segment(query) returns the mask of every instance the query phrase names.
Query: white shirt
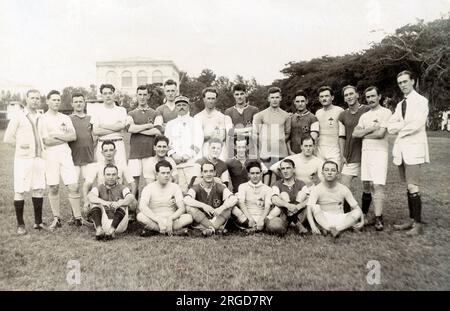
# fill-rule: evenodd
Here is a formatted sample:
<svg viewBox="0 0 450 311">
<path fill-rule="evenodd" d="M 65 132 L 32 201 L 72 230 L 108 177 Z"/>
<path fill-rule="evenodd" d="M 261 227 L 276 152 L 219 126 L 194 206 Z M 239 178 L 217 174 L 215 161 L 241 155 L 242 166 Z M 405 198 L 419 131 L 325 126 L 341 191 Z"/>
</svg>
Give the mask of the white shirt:
<svg viewBox="0 0 450 311">
<path fill-rule="evenodd" d="M 372 109 L 362 114 L 359 120 L 357 127 L 360 127 L 364 129 L 378 125 L 382 128 L 387 128 L 388 122 L 392 114 L 390 110 L 381 106 L 379 106 L 374 109 Z M 388 152 L 388 135 L 385 135 L 384 138 L 379 139 L 375 139 L 363 137 L 362 146 L 362 151 L 368 151 L 373 150 L 380 151 L 384 151 Z"/>
<path fill-rule="evenodd" d="M 339 124 L 338 120 L 340 113 L 344 111 L 344 109 L 340 107 L 332 105 L 332 107 L 326 110 L 323 107 L 316 112 L 316 116 L 319 122 L 319 136 L 317 146 L 324 146 L 335 147 L 339 148 Z"/>
<path fill-rule="evenodd" d="M 125 108 L 114 105 L 113 107 L 107 107 L 103 106 L 98 108 L 92 116 L 91 120 L 91 124 L 96 125 L 109 124 L 113 124 L 119 121 L 125 125 L 127 121 L 127 112 Z M 104 135 L 100 137 L 103 140 L 113 139 L 117 139 L 122 138 L 121 130 L 120 132 L 116 132 Z"/>
<path fill-rule="evenodd" d="M 201 150 L 203 143 L 203 133 L 201 125 L 192 117 L 188 115 L 179 116 L 175 119 L 168 122 L 165 129 L 165 136 L 169 138 L 170 148 L 168 155 L 176 154 L 180 156 L 185 155 L 191 156 L 189 161 L 176 165 L 179 167 L 193 166 L 197 158 L 201 157 Z"/>
</svg>

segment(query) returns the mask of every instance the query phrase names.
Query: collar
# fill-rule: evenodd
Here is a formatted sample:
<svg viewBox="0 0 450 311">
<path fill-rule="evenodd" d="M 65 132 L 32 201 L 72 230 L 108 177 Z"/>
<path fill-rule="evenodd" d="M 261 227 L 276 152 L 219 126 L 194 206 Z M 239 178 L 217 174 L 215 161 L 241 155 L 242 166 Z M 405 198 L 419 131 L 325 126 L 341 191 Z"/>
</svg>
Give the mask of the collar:
<svg viewBox="0 0 450 311">
<path fill-rule="evenodd" d="M 254 184 L 250 181 L 248 181 L 249 186 L 254 189 L 262 187 L 264 184 L 262 182 L 261 180 L 258 184 L 254 185 L 256 184 Z"/>
<path fill-rule="evenodd" d="M 106 189 L 111 189 L 117 186 L 118 184 L 116 180 L 116 183 L 114 185 L 110 186 L 108 186 L 105 182 L 104 184 Z"/>
<path fill-rule="evenodd" d="M 404 99 L 408 99 L 407 100 L 411 98 L 411 97 L 415 97 L 415 96 L 417 92 L 413 89 L 408 95 L 404 96 Z"/>
<path fill-rule="evenodd" d="M 242 108 L 238 108 L 237 104 L 235 104 L 234 108 L 237 110 L 241 109 L 242 110 L 246 109 L 249 105 L 249 102 L 246 102 L 244 106 Z"/>
<path fill-rule="evenodd" d="M 190 120 L 190 116 L 188 112 L 186 115 L 182 116 L 177 116 L 177 120 L 180 122 L 185 122 L 189 120 Z"/>
<path fill-rule="evenodd" d="M 306 115 L 310 113 L 310 111 L 306 109 L 304 110 L 306 111 L 300 114 L 297 110 L 294 114 L 295 115 L 301 116 L 301 117 Z"/>
<path fill-rule="evenodd" d="M 141 108 L 138 106 L 137 105 L 136 110 L 146 111 L 150 109 L 149 108 L 148 106 L 143 108 Z"/>
<path fill-rule="evenodd" d="M 211 187 L 212 188 L 207 188 L 205 185 L 203 180 L 201 181 L 199 185 L 204 189 L 212 190 L 216 185 L 215 181 L 213 180 Z"/>
</svg>

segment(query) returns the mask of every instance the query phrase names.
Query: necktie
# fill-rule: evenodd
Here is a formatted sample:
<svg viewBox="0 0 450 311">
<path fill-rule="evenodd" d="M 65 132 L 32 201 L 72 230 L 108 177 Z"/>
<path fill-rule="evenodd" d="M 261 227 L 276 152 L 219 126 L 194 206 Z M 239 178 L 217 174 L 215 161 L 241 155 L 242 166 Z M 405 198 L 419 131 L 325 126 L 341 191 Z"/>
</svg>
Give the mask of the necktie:
<svg viewBox="0 0 450 311">
<path fill-rule="evenodd" d="M 406 113 L 407 103 L 406 98 L 405 98 L 402 103 L 402 108 L 401 106 L 402 112 L 402 117 L 404 118 Z"/>
</svg>

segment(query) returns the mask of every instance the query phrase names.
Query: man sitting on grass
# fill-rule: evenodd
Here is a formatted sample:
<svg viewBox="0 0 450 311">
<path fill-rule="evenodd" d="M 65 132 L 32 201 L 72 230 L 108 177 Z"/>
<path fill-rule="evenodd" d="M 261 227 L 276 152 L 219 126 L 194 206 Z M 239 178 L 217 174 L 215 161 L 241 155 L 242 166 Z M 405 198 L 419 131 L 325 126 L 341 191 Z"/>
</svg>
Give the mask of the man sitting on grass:
<svg viewBox="0 0 450 311">
<path fill-rule="evenodd" d="M 216 169 L 214 164 L 209 162 L 204 162 L 201 166 L 201 173 L 202 179 L 201 183 L 192 186 L 188 191 L 184 199 L 187 211 L 192 217 L 195 223 L 198 224 L 201 229 L 204 236 L 209 236 L 213 234 L 218 230 L 224 231 L 223 230 L 231 214 L 231 210 L 237 203 L 237 199 L 225 185 L 214 182 L 214 177 L 216 174 Z"/>
<path fill-rule="evenodd" d="M 351 227 L 358 229 L 362 228 L 364 222 L 361 210 L 349 189 L 345 186 L 338 182 L 338 164 L 330 160 L 324 162 L 322 169 L 324 180 L 312 189 L 307 204 L 307 216 L 311 229 L 314 234 L 322 234 L 315 224 L 315 220 L 323 230 L 332 234 L 335 239 L 342 231 Z M 344 214 L 343 207 L 344 198 L 351 208 L 350 212 Z"/>
<path fill-rule="evenodd" d="M 272 188 L 273 195 L 272 196 L 272 203 L 276 206 L 274 210 L 279 209 L 281 217 L 286 221 L 285 226 L 289 225 L 291 222 L 296 224 L 298 233 L 303 234 L 309 232 L 303 225 L 306 219 L 306 201 L 309 191 L 304 182 L 295 178 L 295 165 L 293 161 L 289 159 L 283 159 L 280 164 L 280 170 L 283 178 L 277 181 Z"/>
<path fill-rule="evenodd" d="M 158 233 L 171 235 L 174 233 L 181 234 L 185 233 L 184 228 L 193 222 L 191 215 L 187 214 L 183 201 L 183 195 L 180 186 L 170 181 L 172 174 L 172 166 L 167 160 L 162 160 L 156 164 L 155 168 L 157 175 L 157 181 L 149 184 L 143 188 L 139 204 L 140 211 L 137 215 L 137 221 L 145 226 L 140 236 L 146 236 Z"/>
<path fill-rule="evenodd" d="M 123 185 L 118 182 L 118 170 L 117 166 L 111 164 L 107 164 L 104 169 L 104 183 L 92 188 L 87 197 L 90 204 L 89 216 L 94 222 L 96 230 L 96 239 L 100 240 L 104 238 L 107 240 L 113 239 L 116 233 L 122 233 L 127 229 L 128 223 L 128 208 L 135 199 L 129 188 Z"/>
<path fill-rule="evenodd" d="M 233 207 L 232 214 L 236 217 L 237 225 L 248 233 L 252 233 L 257 231 L 261 231 L 266 227 L 267 230 L 272 233 L 284 233 L 286 227 L 280 219 L 275 220 L 276 216 L 270 211 L 271 207 L 271 201 L 272 191 L 270 187 L 262 183 L 262 167 L 260 161 L 250 161 L 247 165 L 246 169 L 249 177 L 249 181 L 240 185 L 237 195 L 238 199 L 238 207 Z M 279 215 L 279 210 L 276 211 Z"/>
</svg>

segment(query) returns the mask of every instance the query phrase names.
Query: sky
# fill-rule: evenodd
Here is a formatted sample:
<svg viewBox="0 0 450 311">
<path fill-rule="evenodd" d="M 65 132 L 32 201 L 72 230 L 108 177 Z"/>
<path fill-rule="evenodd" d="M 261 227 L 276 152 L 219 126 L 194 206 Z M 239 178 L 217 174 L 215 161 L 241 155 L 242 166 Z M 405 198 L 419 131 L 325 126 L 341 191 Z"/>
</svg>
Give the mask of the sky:
<svg viewBox="0 0 450 311">
<path fill-rule="evenodd" d="M 31 85 L 45 92 L 51 89 L 61 89 L 66 86 L 88 86 L 96 80 L 95 62 L 132 57 L 144 57 L 174 61 L 180 70 L 186 71 L 190 76 L 198 76 L 202 69 L 210 68 L 218 75 L 228 76 L 232 81 L 238 73 L 248 79 L 253 77 L 261 84 L 267 85 L 284 76 L 280 72 L 288 62 L 305 60 L 326 55 L 335 56 L 360 51 L 369 47 L 371 42 L 379 42 L 384 36 L 409 23 L 415 23 L 419 18 L 428 21 L 447 16 L 450 11 L 450 0 L 253 0 L 19 0 L 0 0 L 0 80 Z"/>
</svg>

